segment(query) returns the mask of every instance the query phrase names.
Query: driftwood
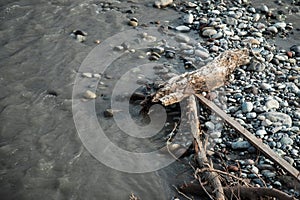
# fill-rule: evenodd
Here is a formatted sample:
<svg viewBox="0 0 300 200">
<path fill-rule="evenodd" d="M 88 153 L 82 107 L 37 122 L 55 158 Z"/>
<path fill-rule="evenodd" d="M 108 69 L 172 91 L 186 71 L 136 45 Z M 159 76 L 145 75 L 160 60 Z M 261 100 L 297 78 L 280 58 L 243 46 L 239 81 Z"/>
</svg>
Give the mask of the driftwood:
<svg viewBox="0 0 300 200">
<path fill-rule="evenodd" d="M 201 92 L 210 91 L 224 85 L 228 78 L 235 69 L 238 66 L 247 64 L 249 61 L 249 53 L 247 49 L 237 50 L 227 51 L 223 53 L 214 60 L 201 68 L 192 72 L 188 72 L 181 75 L 175 76 L 166 82 L 163 86 L 155 95 L 152 99 L 153 102 L 157 102 L 160 101 L 164 106 L 170 105 L 174 103 L 179 102 L 184 98 L 196 93 Z"/>
<path fill-rule="evenodd" d="M 200 169 L 206 167 L 212 167 L 206 155 L 206 144 L 201 133 L 200 128 L 198 117 L 197 107 L 196 100 L 194 95 L 192 95 L 187 98 L 188 107 L 187 105 L 187 111 L 186 115 L 190 125 L 191 132 L 195 140 L 195 147 L 196 153 L 195 157 L 197 161 L 200 168 Z M 224 200 L 224 193 L 222 185 L 219 179 L 219 175 L 216 172 L 212 171 L 207 171 L 203 173 L 203 174 L 206 180 L 208 181 L 212 188 L 214 188 L 215 199 L 220 200 Z"/>
<path fill-rule="evenodd" d="M 219 179 L 219 174 L 213 170 L 212 165 L 206 157 L 206 148 L 203 136 L 200 131 L 195 94 L 200 100 L 200 101 L 214 111 L 248 139 L 255 146 L 285 169 L 299 180 L 299 172 L 284 160 L 276 155 L 271 149 L 270 152 L 264 144 L 256 142 L 259 141 L 255 136 L 248 132 L 240 125 L 221 110 L 198 93 L 203 92 L 208 92 L 219 87 L 224 85 L 230 75 L 238 66 L 248 64 L 249 60 L 249 51 L 245 49 L 243 50 L 238 50 L 226 51 L 211 62 L 199 69 L 192 72 L 188 72 L 181 75 L 176 75 L 166 82 L 161 87 L 152 98 L 152 102 L 160 102 L 166 106 L 182 101 L 183 99 L 187 97 L 187 111 L 186 115 L 189 123 L 190 129 L 195 141 L 195 145 L 196 159 L 200 168 L 208 168 L 212 170 L 203 170 L 205 178 L 213 189 L 209 188 L 209 189 L 204 188 L 200 179 L 200 186 L 198 183 L 197 186 L 198 190 L 204 190 L 211 198 L 210 194 L 214 194 L 215 199 L 222 200 L 226 198 L 231 199 L 247 198 L 256 199 L 259 195 L 263 195 L 272 197 L 276 197 L 280 199 L 293 199 L 293 198 L 284 193 L 274 189 L 264 188 L 252 188 L 243 186 L 223 187 Z"/>
<path fill-rule="evenodd" d="M 263 197 L 273 197 L 279 200 L 293 200 L 297 199 L 279 190 L 273 188 L 269 188 L 261 187 L 260 188 L 256 187 L 236 186 L 232 186 L 234 187 L 225 187 L 223 188 L 225 199 L 236 200 L 234 199 L 253 200 L 260 199 Z M 203 189 L 199 188 L 199 184 L 193 183 L 194 184 L 189 184 L 181 186 L 179 189 L 182 192 L 187 194 L 199 196 L 203 197 L 207 196 L 206 192 L 212 193 L 210 192 L 212 192 L 211 188 L 207 187 Z M 206 191 L 203 190 L 205 189 Z"/>
<path fill-rule="evenodd" d="M 292 166 L 285 160 L 273 151 L 270 147 L 265 144 L 255 136 L 244 128 L 239 123 L 229 116 L 217 106 L 215 104 L 204 97 L 202 95 L 196 94 L 196 95 L 203 104 L 208 107 L 218 115 L 225 121 L 241 134 L 260 151 L 265 155 L 267 156 L 293 176 L 299 181 L 300 181 L 300 175 L 299 171 Z"/>
</svg>

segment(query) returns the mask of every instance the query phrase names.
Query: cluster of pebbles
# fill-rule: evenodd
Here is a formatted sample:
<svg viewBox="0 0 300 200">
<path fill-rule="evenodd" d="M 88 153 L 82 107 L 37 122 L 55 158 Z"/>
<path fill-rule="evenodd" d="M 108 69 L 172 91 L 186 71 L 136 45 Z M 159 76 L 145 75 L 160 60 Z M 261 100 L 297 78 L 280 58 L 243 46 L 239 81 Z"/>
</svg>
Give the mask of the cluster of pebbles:
<svg viewBox="0 0 300 200">
<path fill-rule="evenodd" d="M 297 169 L 300 169 L 299 147 L 300 143 L 300 65 L 300 44 L 296 44 L 287 49 L 278 49 L 271 39 L 288 37 L 295 31 L 292 23 L 285 22 L 286 17 L 283 12 L 274 13 L 265 4 L 254 8 L 249 1 L 245 0 L 228 1 L 228 2 L 208 0 L 206 1 L 196 1 L 173 6 L 174 8 L 183 12 L 182 25 L 170 27 L 180 32 L 188 32 L 197 31 L 201 36 L 199 46 L 188 46 L 188 39 L 181 46 L 185 59 L 196 63 L 200 61 L 207 62 L 227 49 L 246 48 L 251 49 L 251 61 L 249 65 L 240 67 L 232 76 L 229 84 L 210 94 L 210 98 L 219 106 L 246 128 L 254 134 Z M 255 185 L 281 188 L 283 183 L 277 178 L 283 173 L 275 167 L 273 162 L 260 155 L 257 160 L 247 159 L 237 159 L 238 164 L 229 165 L 229 170 L 245 178 L 249 178 Z M 221 152 L 227 149 L 237 152 L 242 158 L 248 155 L 257 153 L 248 141 L 233 134 L 223 126 L 223 122 L 215 115 L 210 115 L 204 126 L 210 136 L 209 140 L 213 150 Z M 297 195 L 300 195 L 292 189 L 287 192 Z M 299 12 L 294 7 L 290 12 Z"/>
<path fill-rule="evenodd" d="M 172 1 L 161 0 L 154 3 L 157 8 L 171 7 L 183 13 L 182 24 L 174 26 L 168 25 L 168 28 L 161 30 L 166 32 L 171 29 L 178 33 L 174 37 L 179 44 L 176 48 L 164 43 L 153 48 L 144 56 L 153 61 L 158 61 L 163 59 L 169 63 L 179 59 L 184 60 L 184 68 L 199 67 L 212 60 L 225 50 L 248 48 L 251 53 L 251 60 L 249 65 L 238 68 L 230 78 L 230 83 L 223 87 L 209 94 L 209 98 L 248 130 L 254 134 L 292 165 L 300 170 L 300 160 L 299 156 L 300 146 L 300 66 L 300 44 L 296 44 L 287 49 L 278 49 L 273 39 L 289 37 L 295 30 L 292 23 L 285 22 L 286 16 L 283 12 L 277 12 L 263 4 L 255 8 L 248 0 L 216 1 L 212 0 L 177 3 Z M 230 172 L 242 178 L 249 179 L 254 185 L 272 187 L 283 189 L 286 182 L 280 178 L 284 173 L 273 162 L 261 155 L 257 155 L 256 149 L 248 142 L 228 127 L 224 125 L 222 120 L 215 114 L 209 114 L 201 107 L 200 119 L 203 127 L 209 136 L 209 146 L 211 150 L 226 158 L 228 154 L 236 154 L 235 159 L 224 159 L 227 163 Z M 170 67 L 157 69 L 166 79 L 175 75 Z M 128 46 L 121 45 L 114 47 L 115 51 L 127 51 L 133 53 L 138 53 Z M 128 25 L 138 28 L 139 24 L 137 18 L 130 18 Z M 156 38 L 145 33 L 141 39 L 155 42 Z M 92 99 L 97 97 L 94 93 L 87 91 L 84 98 Z M 294 2 L 289 12 L 299 12 L 295 5 L 299 2 Z M 200 36 L 194 40 L 187 36 L 195 32 Z M 288 193 L 298 196 L 299 192 L 289 188 Z M 112 116 L 113 112 L 108 109 L 105 116 Z M 173 130 L 173 124 L 168 123 L 169 130 Z M 149 83 L 147 76 L 142 84 Z M 162 83 L 163 79 L 156 82 Z"/>
</svg>

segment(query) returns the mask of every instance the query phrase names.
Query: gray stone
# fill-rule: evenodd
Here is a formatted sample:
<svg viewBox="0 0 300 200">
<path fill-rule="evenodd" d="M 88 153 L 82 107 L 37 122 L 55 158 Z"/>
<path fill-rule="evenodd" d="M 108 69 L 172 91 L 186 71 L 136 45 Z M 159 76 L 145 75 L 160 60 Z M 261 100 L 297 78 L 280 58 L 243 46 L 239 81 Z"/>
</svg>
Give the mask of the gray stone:
<svg viewBox="0 0 300 200">
<path fill-rule="evenodd" d="M 198 49 L 196 50 L 195 51 L 195 55 L 199 57 L 204 60 L 208 58 L 210 55 L 210 54 L 204 51 Z"/>
<path fill-rule="evenodd" d="M 218 31 L 216 35 L 215 33 L 212 37 L 212 38 L 217 39 L 219 39 L 223 37 L 223 34 L 220 30 L 219 33 Z"/>
<path fill-rule="evenodd" d="M 254 112 L 249 112 L 251 113 L 247 113 L 246 116 L 247 119 L 253 119 L 257 117 L 257 114 Z"/>
<path fill-rule="evenodd" d="M 300 45 L 292 45 L 294 46 L 290 47 L 290 50 L 295 52 L 297 54 L 295 55 L 299 57 L 300 55 Z"/>
<path fill-rule="evenodd" d="M 262 129 L 256 131 L 256 135 L 262 138 L 263 137 L 266 135 L 267 135 L 267 134 L 266 130 Z"/>
<path fill-rule="evenodd" d="M 272 26 L 268 27 L 267 31 L 268 30 L 273 33 L 275 34 L 278 33 L 278 29 L 274 26 Z"/>
<path fill-rule="evenodd" d="M 247 149 L 252 145 L 247 141 L 236 141 L 238 142 L 233 142 L 231 145 L 232 149 L 237 150 L 243 149 Z"/>
<path fill-rule="evenodd" d="M 295 161 L 294 160 L 294 159 L 288 156 L 285 156 L 284 159 L 290 163 L 292 165 L 293 165 Z"/>
<path fill-rule="evenodd" d="M 284 22 L 278 22 L 273 25 L 278 28 L 285 29 L 285 28 L 287 24 Z"/>
<path fill-rule="evenodd" d="M 259 173 L 259 170 L 256 166 L 252 165 L 249 170 L 250 170 L 250 172 L 257 174 Z"/>
<path fill-rule="evenodd" d="M 279 122 L 284 126 L 288 127 L 289 129 L 292 125 L 292 120 L 290 116 L 284 113 L 278 112 L 267 112 L 262 114 L 260 114 L 264 116 L 272 122 L 275 123 L 275 122 Z"/>
<path fill-rule="evenodd" d="M 167 6 L 173 3 L 173 0 L 159 0 L 155 1 L 154 5 L 158 8 L 162 8 Z"/>
<path fill-rule="evenodd" d="M 202 33 L 202 35 L 207 37 L 211 37 L 216 34 L 217 34 L 217 31 L 214 29 L 212 29 L 208 28 L 210 29 L 205 29 Z"/>
<path fill-rule="evenodd" d="M 271 178 L 276 177 L 276 173 L 273 172 L 269 170 L 264 170 L 260 173 L 263 173 L 261 174 L 267 178 Z"/>
<path fill-rule="evenodd" d="M 247 69 L 250 71 L 255 71 L 260 72 L 264 71 L 265 67 L 265 64 L 256 60 L 257 59 L 252 59 L 250 64 Z"/>
<path fill-rule="evenodd" d="M 222 137 L 221 136 L 221 132 L 217 131 L 210 133 L 210 137 L 214 139 Z"/>
<path fill-rule="evenodd" d="M 280 188 L 281 186 L 282 188 L 282 184 L 278 181 L 276 181 L 272 184 L 275 186 Z"/>
<path fill-rule="evenodd" d="M 252 102 L 243 102 L 242 107 L 242 111 L 245 113 L 251 112 L 253 110 L 253 106 L 254 107 Z"/>
<path fill-rule="evenodd" d="M 181 34 L 177 34 L 175 38 L 177 41 L 182 42 L 186 42 L 186 43 L 190 41 L 190 39 L 187 35 Z"/>
<path fill-rule="evenodd" d="M 193 14 L 189 13 L 189 14 L 184 15 L 183 20 L 184 23 L 188 24 L 192 24 L 194 20 L 194 18 Z"/>
<path fill-rule="evenodd" d="M 294 111 L 294 117 L 298 119 L 300 119 L 300 109 L 298 109 Z"/>
<path fill-rule="evenodd" d="M 212 129 L 213 131 L 215 127 L 214 123 L 213 123 L 210 121 L 206 122 L 205 121 L 205 126 L 207 129 L 212 131 Z"/>
<path fill-rule="evenodd" d="M 262 8 L 261 6 L 260 10 L 265 13 L 269 12 L 269 8 L 265 5 L 262 5 Z"/>
<path fill-rule="evenodd" d="M 289 137 L 287 136 L 283 136 L 280 140 L 281 144 L 284 145 L 292 145 L 293 144 L 293 140 Z"/>
<path fill-rule="evenodd" d="M 273 87 L 269 84 L 267 83 L 263 83 L 259 86 L 263 89 L 265 90 L 269 90 Z"/>
</svg>

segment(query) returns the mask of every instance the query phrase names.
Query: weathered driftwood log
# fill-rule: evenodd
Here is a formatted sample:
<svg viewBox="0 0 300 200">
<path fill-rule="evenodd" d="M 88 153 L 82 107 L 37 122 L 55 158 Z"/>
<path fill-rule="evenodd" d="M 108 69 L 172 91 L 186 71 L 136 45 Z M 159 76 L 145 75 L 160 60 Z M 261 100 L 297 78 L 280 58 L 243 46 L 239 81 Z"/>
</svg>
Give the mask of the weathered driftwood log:
<svg viewBox="0 0 300 200">
<path fill-rule="evenodd" d="M 279 200 L 295 200 L 297 199 L 279 190 L 273 188 L 257 187 L 238 186 L 234 186 L 232 187 L 223 187 L 224 191 L 225 199 L 232 200 L 257 200 L 262 198 L 263 197 L 271 197 L 275 198 Z M 198 185 L 200 184 L 193 183 L 191 184 L 184 185 L 178 189 L 185 194 L 189 194 L 198 196 L 203 197 L 207 197 L 206 192 L 212 192 L 211 188 L 207 187 L 205 187 L 205 191 Z"/>
<path fill-rule="evenodd" d="M 249 53 L 247 49 L 241 50 L 228 50 L 221 54 L 211 62 L 204 66 L 199 69 L 192 72 L 188 72 L 174 77 L 167 81 L 159 91 L 155 95 L 152 99 L 153 102 L 161 101 L 162 104 L 166 106 L 174 103 L 179 102 L 184 98 L 198 92 L 210 91 L 224 85 L 230 75 L 238 66 L 247 64 L 249 61 Z"/>
<path fill-rule="evenodd" d="M 195 146 L 196 153 L 195 157 L 198 163 L 200 169 L 203 168 L 208 167 L 212 167 L 206 155 L 206 144 L 204 140 L 204 138 L 201 133 L 199 120 L 198 117 L 198 112 L 196 100 L 194 95 L 192 95 L 187 98 L 187 113 L 186 111 L 187 118 L 189 122 L 191 132 L 194 138 L 196 143 Z M 220 200 L 224 200 L 224 193 L 222 185 L 219 179 L 219 174 L 213 171 L 205 171 L 203 174 L 205 178 L 214 190 L 214 193 L 215 199 Z M 200 185 L 199 188 L 200 190 Z"/>
</svg>

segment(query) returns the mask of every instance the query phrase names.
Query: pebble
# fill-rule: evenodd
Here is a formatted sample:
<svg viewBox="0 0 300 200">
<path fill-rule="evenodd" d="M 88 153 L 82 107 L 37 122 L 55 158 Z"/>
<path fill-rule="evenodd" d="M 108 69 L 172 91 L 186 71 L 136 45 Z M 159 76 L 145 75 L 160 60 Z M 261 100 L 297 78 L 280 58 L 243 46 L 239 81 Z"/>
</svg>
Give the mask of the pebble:
<svg viewBox="0 0 300 200">
<path fill-rule="evenodd" d="M 300 57 L 300 45 L 292 45 L 294 46 L 290 47 L 290 50 L 296 53 L 294 54 L 298 57 Z"/>
<path fill-rule="evenodd" d="M 175 39 L 179 42 L 185 42 L 186 43 L 190 41 L 190 39 L 187 35 L 181 34 L 177 34 L 175 37 Z"/>
<path fill-rule="evenodd" d="M 267 134 L 266 130 L 262 129 L 256 131 L 256 135 L 260 137 L 261 138 L 263 138 L 266 134 L 267 136 Z"/>
<path fill-rule="evenodd" d="M 213 131 L 215 132 L 210 133 L 210 137 L 214 139 L 222 137 L 221 136 L 221 132 L 217 131 Z"/>
<path fill-rule="evenodd" d="M 88 90 L 84 93 L 84 97 L 87 99 L 96 99 L 97 95 L 93 92 L 89 90 Z"/>
<path fill-rule="evenodd" d="M 276 181 L 272 184 L 275 186 L 279 188 L 283 186 L 282 185 L 279 181 Z"/>
<path fill-rule="evenodd" d="M 249 112 L 251 113 L 247 113 L 246 116 L 247 119 L 253 119 L 257 117 L 257 114 L 254 112 Z"/>
<path fill-rule="evenodd" d="M 190 30 L 190 28 L 186 26 L 182 25 L 181 26 L 177 26 L 175 29 L 178 31 L 183 32 L 189 32 Z"/>
<path fill-rule="evenodd" d="M 202 33 L 203 36 L 208 37 L 212 37 L 212 36 L 217 34 L 218 32 L 214 29 L 205 29 Z"/>
<path fill-rule="evenodd" d="M 268 170 L 264 170 L 260 173 L 267 178 L 272 178 L 276 177 L 276 173 L 273 172 Z"/>
<path fill-rule="evenodd" d="M 113 110 L 111 109 L 106 109 L 103 114 L 104 114 L 104 117 L 113 117 Z"/>
<path fill-rule="evenodd" d="M 210 57 L 210 54 L 207 52 L 197 49 L 196 51 L 195 49 L 195 55 L 199 57 L 204 60 L 205 60 Z"/>
<path fill-rule="evenodd" d="M 186 14 L 183 18 L 183 22 L 187 24 L 192 24 L 194 20 L 194 18 L 193 14 L 189 13 L 190 14 Z"/>
<path fill-rule="evenodd" d="M 209 121 L 207 122 L 205 122 L 205 127 L 209 130 L 211 131 L 215 129 L 215 126 L 213 122 Z"/>
<path fill-rule="evenodd" d="M 237 166 L 233 165 L 229 165 L 227 168 L 228 171 L 231 172 L 235 172 L 239 171 L 239 168 Z"/>
<path fill-rule="evenodd" d="M 275 26 L 272 26 L 268 27 L 267 31 L 268 30 L 273 33 L 276 34 L 278 33 L 278 30 Z"/>
<path fill-rule="evenodd" d="M 260 7 L 261 12 L 266 13 L 270 12 L 269 11 L 269 9 L 266 5 L 262 5 L 261 9 Z"/>
<path fill-rule="evenodd" d="M 265 90 L 269 90 L 273 87 L 269 84 L 267 83 L 263 83 L 259 86 L 263 89 Z"/>
<path fill-rule="evenodd" d="M 158 8 L 163 8 L 168 6 L 172 4 L 173 2 L 173 0 L 159 0 L 154 2 L 154 6 Z"/>
<path fill-rule="evenodd" d="M 250 170 L 250 172 L 257 174 L 259 173 L 259 170 L 256 166 L 252 165 L 249 170 Z"/>
<path fill-rule="evenodd" d="M 168 51 L 170 50 L 166 51 L 165 56 L 165 57 L 170 59 L 174 58 L 176 54 L 175 53 L 174 51 Z"/>
<path fill-rule="evenodd" d="M 284 22 L 278 22 L 273 25 L 277 28 L 284 29 L 285 29 L 285 28 L 287 24 Z"/>
<path fill-rule="evenodd" d="M 265 63 L 264 65 L 262 62 L 255 60 L 257 59 L 252 59 L 250 63 L 250 64 L 247 69 L 250 71 L 255 71 L 260 72 L 264 71 L 265 67 Z"/>
<path fill-rule="evenodd" d="M 238 142 L 233 142 L 231 145 L 232 149 L 237 150 L 243 149 L 247 149 L 252 145 L 247 141 L 236 141 Z"/>
<path fill-rule="evenodd" d="M 268 110 L 275 109 L 279 109 L 280 106 L 278 101 L 274 99 L 270 99 L 272 100 L 268 100 L 265 105 L 267 111 Z"/>
<path fill-rule="evenodd" d="M 245 113 L 251 112 L 252 111 L 254 107 L 252 102 L 243 102 L 242 107 L 242 111 Z"/>
<path fill-rule="evenodd" d="M 263 115 L 272 122 L 274 123 L 276 122 L 278 123 L 279 121 L 281 125 L 282 123 L 282 125 L 287 127 L 288 128 L 292 126 L 292 120 L 290 116 L 284 113 L 278 112 L 267 112 L 260 115 Z"/>
<path fill-rule="evenodd" d="M 131 18 L 128 23 L 128 25 L 135 27 L 138 26 L 138 20 L 135 18 Z"/>
<path fill-rule="evenodd" d="M 292 139 L 291 138 L 287 136 L 283 136 L 280 140 L 281 144 L 284 145 L 292 145 L 294 143 Z"/>
<path fill-rule="evenodd" d="M 73 30 L 71 34 L 77 41 L 82 42 L 86 41 L 86 36 L 88 35 L 85 31 L 79 30 Z"/>
<path fill-rule="evenodd" d="M 85 72 L 87 73 L 82 73 L 82 77 L 88 78 L 92 78 L 93 76 L 93 74 L 91 73 Z"/>
</svg>

